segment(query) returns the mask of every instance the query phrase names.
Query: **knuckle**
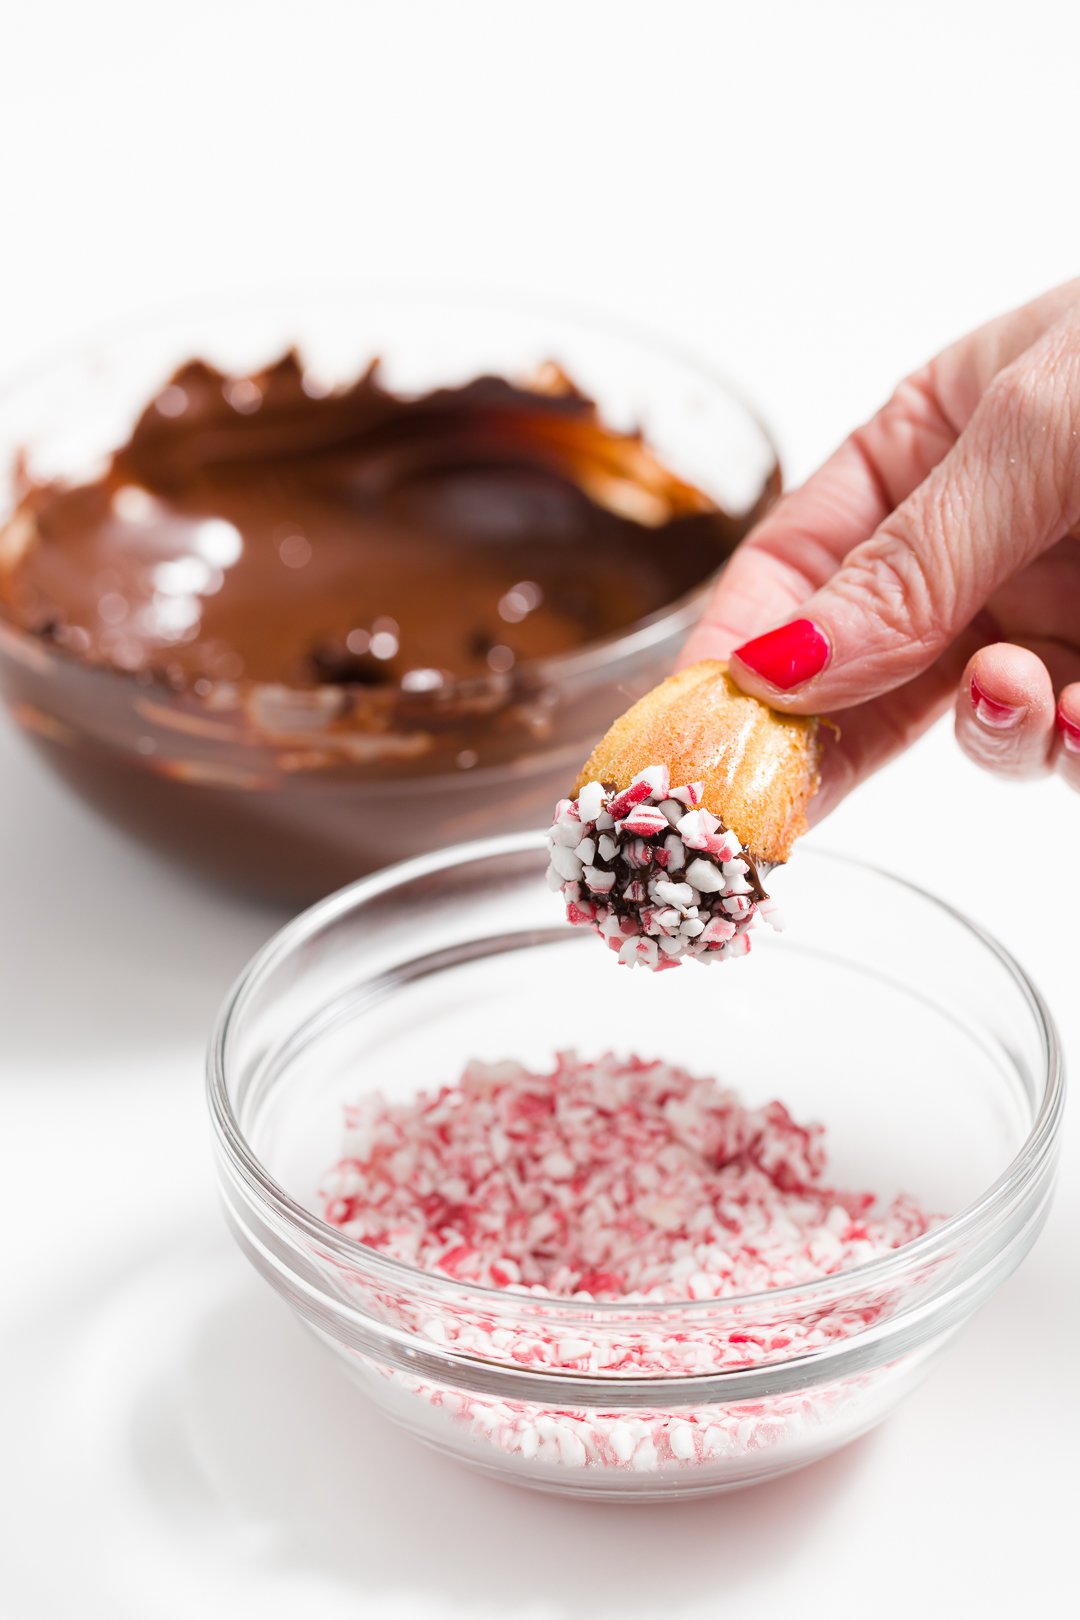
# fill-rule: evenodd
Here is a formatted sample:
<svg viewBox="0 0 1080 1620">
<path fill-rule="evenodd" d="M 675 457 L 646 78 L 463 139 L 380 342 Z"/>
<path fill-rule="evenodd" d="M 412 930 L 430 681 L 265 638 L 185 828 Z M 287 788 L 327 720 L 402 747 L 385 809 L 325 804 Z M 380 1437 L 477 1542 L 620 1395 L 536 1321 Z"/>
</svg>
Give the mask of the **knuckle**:
<svg viewBox="0 0 1080 1620">
<path fill-rule="evenodd" d="M 1048 532 L 1055 538 L 1080 518 L 1080 321 L 1069 319 L 1052 328 L 1034 349 L 998 373 L 987 389 L 982 408 L 987 413 L 990 436 L 1001 467 L 1022 466 L 1034 488 L 1039 489 Z"/>
<path fill-rule="evenodd" d="M 887 402 L 871 421 L 854 430 L 847 441 L 859 456 L 884 511 L 892 510 L 908 495 L 910 487 L 905 469 L 913 465 L 934 465 L 957 436 L 957 429 L 944 407 L 936 386 L 932 367 L 905 377 L 897 386 Z"/>
<path fill-rule="evenodd" d="M 1074 309 L 1052 326 L 1046 334 L 1046 346 L 1051 356 L 1056 356 L 1058 364 L 1067 367 L 1074 367 L 1080 363 L 1080 309 Z"/>
<path fill-rule="evenodd" d="M 1037 430 L 1047 421 L 1053 405 L 1053 381 L 1041 366 L 1032 366 L 1026 356 L 999 371 L 986 390 L 984 405 L 987 412 L 992 413 L 996 432 L 1015 445 L 1029 438 L 1033 428 Z"/>
<path fill-rule="evenodd" d="M 932 432 L 944 438 L 956 435 L 957 429 L 952 418 L 945 408 L 938 378 L 937 362 L 930 362 L 923 370 L 909 375 L 896 387 L 889 407 L 896 410 L 904 420 L 925 431 Z"/>
<path fill-rule="evenodd" d="M 916 534 L 910 519 L 899 511 L 850 556 L 848 567 L 836 584 L 863 613 L 868 613 L 888 638 L 936 651 L 949 639 L 955 598 L 950 567 L 941 565 L 948 555 L 943 537 L 947 531 L 945 514 L 933 515 L 924 505 L 923 519 Z M 948 495 L 944 492 L 937 504 L 947 507 Z"/>
<path fill-rule="evenodd" d="M 1049 446 L 1073 440 L 1080 416 L 1080 321 L 1066 320 L 1052 328 L 1035 347 L 997 373 L 984 394 L 984 408 L 991 413 L 996 431 L 1007 436 L 1012 443 L 1029 451 L 1045 437 Z"/>
</svg>

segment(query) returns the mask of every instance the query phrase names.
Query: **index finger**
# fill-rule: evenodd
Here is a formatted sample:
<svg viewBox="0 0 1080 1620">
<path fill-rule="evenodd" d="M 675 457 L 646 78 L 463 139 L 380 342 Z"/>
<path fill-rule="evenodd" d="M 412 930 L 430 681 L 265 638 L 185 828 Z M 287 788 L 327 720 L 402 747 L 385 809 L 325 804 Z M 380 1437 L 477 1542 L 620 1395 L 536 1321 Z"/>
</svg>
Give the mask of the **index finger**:
<svg viewBox="0 0 1080 1620">
<path fill-rule="evenodd" d="M 735 552 L 718 582 L 703 620 L 693 631 L 679 661 L 679 668 L 702 658 L 725 658 L 746 640 L 784 621 L 826 582 L 854 548 L 869 538 L 890 513 L 910 496 L 952 448 L 970 420 L 991 378 L 1028 348 L 1080 299 L 1080 278 L 1063 285 L 969 333 L 904 382 L 870 422 L 856 430 L 803 487 L 781 501 Z"/>
<path fill-rule="evenodd" d="M 680 667 L 703 658 L 724 658 L 749 638 L 784 620 L 831 578 L 848 553 L 869 536 L 898 504 L 906 499 L 955 442 L 957 430 L 939 405 L 928 371 L 906 381 L 868 424 L 856 430 L 802 487 L 783 499 L 736 550 L 718 581 L 704 617 L 692 633 L 680 659 Z"/>
</svg>

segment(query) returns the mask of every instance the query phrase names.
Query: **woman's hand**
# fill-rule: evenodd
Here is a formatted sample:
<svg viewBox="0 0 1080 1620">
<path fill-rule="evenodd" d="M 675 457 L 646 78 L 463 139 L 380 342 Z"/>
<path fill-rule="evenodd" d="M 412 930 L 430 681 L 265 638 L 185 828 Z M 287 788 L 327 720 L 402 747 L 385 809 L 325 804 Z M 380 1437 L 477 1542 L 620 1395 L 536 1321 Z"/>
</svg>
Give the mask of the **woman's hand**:
<svg viewBox="0 0 1080 1620">
<path fill-rule="evenodd" d="M 957 738 L 974 761 L 1005 775 L 1022 778 L 1055 769 L 1080 790 L 1080 540 L 1073 534 L 1080 520 L 1080 281 L 1075 281 L 974 332 L 901 384 L 888 405 L 849 438 L 804 487 L 783 499 L 738 549 L 719 581 L 705 618 L 689 640 L 681 661 L 730 656 L 732 673 L 744 689 L 786 712 L 838 714 L 840 738 L 830 749 L 815 809 L 818 819 L 860 780 L 910 743 L 955 700 Z"/>
</svg>

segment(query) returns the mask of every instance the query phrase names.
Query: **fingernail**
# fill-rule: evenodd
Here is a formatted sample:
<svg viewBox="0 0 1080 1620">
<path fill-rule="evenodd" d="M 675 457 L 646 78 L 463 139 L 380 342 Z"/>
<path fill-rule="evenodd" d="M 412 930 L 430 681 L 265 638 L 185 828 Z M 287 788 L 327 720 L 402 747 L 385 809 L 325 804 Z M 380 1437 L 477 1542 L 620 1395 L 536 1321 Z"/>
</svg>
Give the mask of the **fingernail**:
<svg viewBox="0 0 1080 1620">
<path fill-rule="evenodd" d="M 989 697 L 973 675 L 970 685 L 971 702 L 977 719 L 988 728 L 997 731 L 1003 731 L 1015 728 L 1022 722 L 1027 711 L 1025 705 L 1008 705 Z"/>
<path fill-rule="evenodd" d="M 1065 716 L 1063 710 L 1059 708 L 1056 715 L 1056 724 L 1062 735 L 1063 746 L 1068 753 L 1080 755 L 1080 724 Z"/>
<path fill-rule="evenodd" d="M 735 651 L 735 655 L 752 670 L 779 690 L 788 691 L 803 684 L 821 672 L 828 662 L 830 654 L 829 643 L 820 629 L 810 619 L 799 619 L 751 640 Z"/>
</svg>

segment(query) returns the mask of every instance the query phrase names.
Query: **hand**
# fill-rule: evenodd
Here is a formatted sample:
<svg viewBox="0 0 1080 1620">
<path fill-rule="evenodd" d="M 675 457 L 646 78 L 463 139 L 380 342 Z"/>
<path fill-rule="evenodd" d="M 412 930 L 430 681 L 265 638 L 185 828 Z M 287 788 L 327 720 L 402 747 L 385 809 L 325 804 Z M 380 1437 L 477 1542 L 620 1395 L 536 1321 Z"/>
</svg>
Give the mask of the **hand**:
<svg viewBox="0 0 1080 1620">
<path fill-rule="evenodd" d="M 1073 532 L 1080 521 L 1080 279 L 972 333 L 906 380 L 873 420 L 853 433 L 806 485 L 781 501 L 737 550 L 718 583 L 705 617 L 690 638 L 681 661 L 730 656 L 732 674 L 744 689 L 786 712 L 838 714 L 839 737 L 828 748 L 815 820 L 871 771 L 915 740 L 955 700 L 958 742 L 977 763 L 1007 776 L 1026 777 L 1054 769 L 1080 790 L 1080 542 Z"/>
</svg>

